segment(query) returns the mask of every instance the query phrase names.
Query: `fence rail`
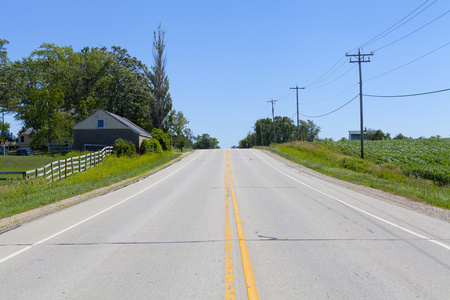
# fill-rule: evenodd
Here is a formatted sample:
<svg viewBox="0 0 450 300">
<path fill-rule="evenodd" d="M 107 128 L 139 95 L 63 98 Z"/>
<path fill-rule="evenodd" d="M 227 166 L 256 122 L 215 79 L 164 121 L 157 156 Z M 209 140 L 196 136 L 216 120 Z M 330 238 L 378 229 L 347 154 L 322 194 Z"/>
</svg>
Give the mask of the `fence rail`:
<svg viewBox="0 0 450 300">
<path fill-rule="evenodd" d="M 53 162 L 43 167 L 23 172 L 0 172 L 0 175 L 22 175 L 24 179 L 29 179 L 41 177 L 45 178 L 45 180 L 51 182 L 65 178 L 73 174 L 84 171 L 95 166 L 103 161 L 105 157 L 111 154 L 113 147 L 111 146 L 106 146 L 102 150 L 77 157 L 70 158 Z M 6 178 L 0 178 L 0 180 L 9 180 Z"/>
</svg>

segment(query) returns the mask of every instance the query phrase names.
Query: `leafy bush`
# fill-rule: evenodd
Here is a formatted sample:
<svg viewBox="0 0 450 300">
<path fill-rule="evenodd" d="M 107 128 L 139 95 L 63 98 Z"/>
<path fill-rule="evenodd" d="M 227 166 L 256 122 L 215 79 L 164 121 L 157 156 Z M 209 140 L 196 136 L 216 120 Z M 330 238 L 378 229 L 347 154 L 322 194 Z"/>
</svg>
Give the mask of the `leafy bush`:
<svg viewBox="0 0 450 300">
<path fill-rule="evenodd" d="M 344 158 L 340 160 L 340 164 L 343 168 L 362 173 L 368 173 L 372 171 L 373 171 L 372 165 L 366 161 L 363 160 L 359 158 L 349 157 L 344 157 Z"/>
<path fill-rule="evenodd" d="M 148 154 L 155 153 L 159 154 L 163 153 L 163 151 L 159 141 L 154 138 L 148 140 L 144 140 L 141 144 L 140 151 L 141 154 Z"/>
<path fill-rule="evenodd" d="M 154 129 L 151 134 L 154 139 L 158 140 L 159 143 L 164 151 L 170 150 L 172 149 L 171 144 L 170 138 L 168 134 L 163 132 L 161 129 Z"/>
<path fill-rule="evenodd" d="M 135 155 L 136 153 L 136 148 L 133 142 L 127 140 L 121 139 L 117 139 L 114 143 L 114 153 L 119 157 L 124 155 L 131 156 Z"/>
</svg>

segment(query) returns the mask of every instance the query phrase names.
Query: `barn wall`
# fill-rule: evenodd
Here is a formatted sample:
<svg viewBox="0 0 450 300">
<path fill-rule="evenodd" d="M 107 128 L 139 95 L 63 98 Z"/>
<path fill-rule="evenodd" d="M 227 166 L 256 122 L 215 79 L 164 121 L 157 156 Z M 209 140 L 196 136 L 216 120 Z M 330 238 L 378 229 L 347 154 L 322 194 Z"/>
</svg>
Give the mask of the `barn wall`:
<svg viewBox="0 0 450 300">
<path fill-rule="evenodd" d="M 140 138 L 138 134 L 133 131 L 129 129 L 74 129 L 73 133 L 74 145 L 74 149 L 82 151 L 84 144 L 98 144 L 102 145 L 109 146 L 113 145 L 115 140 L 120 138 L 131 141 L 135 144 L 137 150 L 139 150 L 140 142 Z"/>
</svg>

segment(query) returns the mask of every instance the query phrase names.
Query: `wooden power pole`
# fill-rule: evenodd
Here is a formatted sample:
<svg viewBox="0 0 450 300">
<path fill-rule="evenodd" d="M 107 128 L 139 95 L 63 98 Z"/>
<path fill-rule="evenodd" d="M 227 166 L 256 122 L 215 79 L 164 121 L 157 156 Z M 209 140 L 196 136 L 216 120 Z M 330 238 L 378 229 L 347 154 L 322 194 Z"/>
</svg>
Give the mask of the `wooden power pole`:
<svg viewBox="0 0 450 300">
<path fill-rule="evenodd" d="M 298 94 L 298 90 L 301 89 L 305 89 L 304 87 L 300 88 L 296 85 L 296 87 L 294 88 L 291 87 L 290 89 L 296 89 L 297 108 L 297 138 L 298 142 L 300 140 L 299 127 L 299 107 Z"/>
<path fill-rule="evenodd" d="M 273 98 L 271 101 L 267 101 L 267 102 L 271 102 L 272 104 L 272 114 L 273 118 L 274 134 L 274 142 L 276 145 L 276 136 L 275 127 L 274 112 L 274 102 L 277 102 L 277 100 L 273 100 Z"/>
<path fill-rule="evenodd" d="M 359 65 L 359 75 L 360 83 L 359 81 L 360 89 L 360 132 L 361 138 L 360 136 L 361 142 L 361 158 L 364 159 L 364 144 L 363 113 L 363 102 L 362 81 L 362 76 L 361 63 L 366 62 L 370 62 L 370 57 L 368 57 L 373 55 L 373 53 L 367 54 L 361 54 L 360 49 L 358 49 L 358 54 L 346 54 L 347 57 L 350 57 L 350 63 L 358 63 Z M 357 58 L 353 61 L 352 58 Z"/>
</svg>

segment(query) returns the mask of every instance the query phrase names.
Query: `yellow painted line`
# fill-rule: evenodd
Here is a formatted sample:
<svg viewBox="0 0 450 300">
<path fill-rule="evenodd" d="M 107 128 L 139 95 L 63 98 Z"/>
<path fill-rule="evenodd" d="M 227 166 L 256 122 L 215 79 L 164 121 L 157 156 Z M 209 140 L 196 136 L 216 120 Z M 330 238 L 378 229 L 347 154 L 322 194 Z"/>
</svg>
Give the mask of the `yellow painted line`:
<svg viewBox="0 0 450 300">
<path fill-rule="evenodd" d="M 236 198 L 233 186 L 231 175 L 229 153 L 227 149 L 227 155 L 226 160 L 227 162 L 228 176 L 230 184 L 230 189 L 234 208 L 235 218 L 240 247 L 243 267 L 247 290 L 248 298 L 252 300 L 255 299 L 259 299 L 259 297 L 253 272 L 247 247 L 240 217 L 237 204 Z"/>
<path fill-rule="evenodd" d="M 230 300 L 234 300 L 235 298 L 234 271 L 233 268 L 232 249 L 231 232 L 230 216 L 229 197 L 228 190 L 227 169 L 227 165 L 228 161 L 226 159 L 225 168 L 224 186 L 225 188 L 225 250 L 226 272 L 226 295 L 225 299 Z M 227 153 L 228 156 L 228 150 Z"/>
</svg>

